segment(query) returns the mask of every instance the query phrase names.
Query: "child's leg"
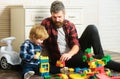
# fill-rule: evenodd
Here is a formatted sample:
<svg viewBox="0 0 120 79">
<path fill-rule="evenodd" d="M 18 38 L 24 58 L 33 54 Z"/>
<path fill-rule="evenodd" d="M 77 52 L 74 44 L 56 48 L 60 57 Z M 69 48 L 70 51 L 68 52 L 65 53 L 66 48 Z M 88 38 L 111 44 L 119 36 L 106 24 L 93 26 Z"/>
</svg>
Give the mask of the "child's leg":
<svg viewBox="0 0 120 79">
<path fill-rule="evenodd" d="M 41 65 L 33 65 L 33 70 L 34 70 L 36 75 L 39 75 L 40 70 L 39 72 L 40 68 L 39 70 L 40 66 Z"/>
<path fill-rule="evenodd" d="M 25 73 L 30 72 L 28 71 L 33 71 L 33 66 L 30 64 L 23 64 L 22 67 L 22 77 L 24 78 Z"/>
<path fill-rule="evenodd" d="M 31 79 L 29 78 L 35 74 L 35 72 L 33 71 L 29 71 L 24 74 L 24 79 Z"/>
</svg>

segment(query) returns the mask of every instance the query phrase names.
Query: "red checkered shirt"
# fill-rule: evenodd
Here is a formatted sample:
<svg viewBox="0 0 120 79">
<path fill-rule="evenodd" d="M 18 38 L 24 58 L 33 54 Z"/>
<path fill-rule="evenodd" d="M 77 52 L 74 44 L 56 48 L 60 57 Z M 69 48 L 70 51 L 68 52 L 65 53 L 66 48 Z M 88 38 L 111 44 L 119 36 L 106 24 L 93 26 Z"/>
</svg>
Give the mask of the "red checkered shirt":
<svg viewBox="0 0 120 79">
<path fill-rule="evenodd" d="M 51 17 L 44 19 L 41 23 L 41 25 L 45 26 L 46 29 L 49 35 L 49 38 L 48 39 L 44 41 L 44 45 L 49 53 L 50 57 L 52 60 L 53 61 L 59 60 L 60 56 L 61 56 L 60 53 L 57 42 L 58 33 L 54 23 L 53 22 L 51 18 Z M 71 47 L 72 49 L 73 45 L 79 45 L 78 36 L 77 31 L 74 24 L 67 20 L 64 20 L 63 27 L 62 26 L 64 33 L 65 31 L 65 39 L 70 49 Z"/>
</svg>

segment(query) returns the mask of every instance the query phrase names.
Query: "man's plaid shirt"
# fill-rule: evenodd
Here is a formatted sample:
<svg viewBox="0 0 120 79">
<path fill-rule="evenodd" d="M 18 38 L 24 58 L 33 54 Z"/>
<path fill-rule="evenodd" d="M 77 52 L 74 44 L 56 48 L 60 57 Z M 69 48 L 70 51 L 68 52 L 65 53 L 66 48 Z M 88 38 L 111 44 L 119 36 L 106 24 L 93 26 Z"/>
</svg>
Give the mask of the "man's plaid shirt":
<svg viewBox="0 0 120 79">
<path fill-rule="evenodd" d="M 57 37 L 58 33 L 54 23 L 53 22 L 51 18 L 51 17 L 44 19 L 41 24 L 41 25 L 45 26 L 46 29 L 49 35 L 49 38 L 48 39 L 44 41 L 44 45 L 48 51 L 49 54 L 51 59 L 54 61 L 55 59 L 55 61 L 59 59 L 60 57 L 60 53 L 57 42 Z M 79 45 L 78 36 L 77 31 L 74 24 L 67 20 L 64 20 L 63 29 L 65 33 L 65 39 L 69 47 L 72 48 L 74 44 L 75 45 Z"/>
</svg>

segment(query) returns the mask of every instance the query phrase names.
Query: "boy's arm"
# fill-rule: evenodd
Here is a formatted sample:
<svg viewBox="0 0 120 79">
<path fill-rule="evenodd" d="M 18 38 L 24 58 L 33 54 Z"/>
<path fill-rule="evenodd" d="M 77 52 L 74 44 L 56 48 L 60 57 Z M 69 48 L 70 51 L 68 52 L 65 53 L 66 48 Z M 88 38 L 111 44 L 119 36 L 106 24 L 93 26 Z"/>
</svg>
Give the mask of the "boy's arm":
<svg viewBox="0 0 120 79">
<path fill-rule="evenodd" d="M 29 61 L 34 58 L 34 55 L 31 53 L 34 51 L 27 51 L 30 50 L 28 46 L 24 44 L 23 44 L 20 49 L 20 55 L 21 59 L 25 61 Z M 29 53 L 28 54 L 28 52 L 29 52 Z"/>
</svg>

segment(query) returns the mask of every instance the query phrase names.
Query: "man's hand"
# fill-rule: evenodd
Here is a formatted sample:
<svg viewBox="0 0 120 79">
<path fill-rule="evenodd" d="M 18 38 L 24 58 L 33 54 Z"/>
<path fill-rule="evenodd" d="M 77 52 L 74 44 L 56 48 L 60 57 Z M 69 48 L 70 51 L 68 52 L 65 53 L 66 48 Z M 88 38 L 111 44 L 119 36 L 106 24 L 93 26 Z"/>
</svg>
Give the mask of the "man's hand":
<svg viewBox="0 0 120 79">
<path fill-rule="evenodd" d="M 62 56 L 60 58 L 61 61 L 68 61 L 72 56 L 72 54 L 66 53 L 62 54 Z"/>
</svg>

